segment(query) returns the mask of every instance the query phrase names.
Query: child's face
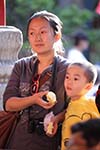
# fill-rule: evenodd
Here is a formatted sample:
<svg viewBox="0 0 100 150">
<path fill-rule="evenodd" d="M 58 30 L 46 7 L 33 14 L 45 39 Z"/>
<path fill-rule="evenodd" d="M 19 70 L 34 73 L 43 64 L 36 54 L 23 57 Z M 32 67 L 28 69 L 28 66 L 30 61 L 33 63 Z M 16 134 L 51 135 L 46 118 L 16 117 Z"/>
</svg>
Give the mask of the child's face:
<svg viewBox="0 0 100 150">
<path fill-rule="evenodd" d="M 84 69 L 79 66 L 75 65 L 71 65 L 73 66 L 69 66 L 67 69 L 66 75 L 64 83 L 65 89 L 67 93 L 68 96 L 72 98 L 78 98 L 86 93 L 86 91 L 90 90 L 88 88 L 88 87 L 90 83 L 87 82 L 87 78 L 86 78 L 84 73 Z"/>
</svg>

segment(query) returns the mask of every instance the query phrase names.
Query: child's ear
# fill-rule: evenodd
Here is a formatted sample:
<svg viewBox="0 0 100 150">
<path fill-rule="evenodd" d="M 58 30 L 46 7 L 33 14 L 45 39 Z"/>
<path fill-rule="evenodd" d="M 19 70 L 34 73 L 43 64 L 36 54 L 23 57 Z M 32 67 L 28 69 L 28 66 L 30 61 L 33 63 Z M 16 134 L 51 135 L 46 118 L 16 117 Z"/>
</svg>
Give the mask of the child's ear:
<svg viewBox="0 0 100 150">
<path fill-rule="evenodd" d="M 93 86 L 93 85 L 92 81 L 91 83 L 87 83 L 86 87 L 85 88 L 86 90 L 90 90 Z"/>
</svg>

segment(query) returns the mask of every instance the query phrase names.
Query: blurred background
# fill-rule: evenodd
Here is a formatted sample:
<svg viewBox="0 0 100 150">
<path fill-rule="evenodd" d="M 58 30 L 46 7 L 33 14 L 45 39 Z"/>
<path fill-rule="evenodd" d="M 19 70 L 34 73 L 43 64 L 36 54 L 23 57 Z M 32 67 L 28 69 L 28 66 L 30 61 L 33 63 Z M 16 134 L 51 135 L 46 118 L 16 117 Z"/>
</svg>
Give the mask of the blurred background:
<svg viewBox="0 0 100 150">
<path fill-rule="evenodd" d="M 100 14 L 96 11 L 97 5 L 98 7 L 99 0 L 52 0 L 7 0 L 6 3 L 7 25 L 12 26 L 14 26 L 22 30 L 24 38 L 24 42 L 23 46 L 20 51 L 18 57 L 20 58 L 22 57 L 31 55 L 31 53 L 29 45 L 27 40 L 26 31 L 27 21 L 28 19 L 34 12 L 42 10 L 47 10 L 52 12 L 56 14 L 62 20 L 63 24 L 63 38 L 62 38 L 64 45 L 65 50 L 65 54 L 67 54 L 68 49 L 72 46 L 72 42 L 71 38 L 74 33 L 78 31 L 84 31 L 88 36 L 90 43 L 89 50 L 85 51 L 84 54 L 92 63 L 96 64 L 100 64 L 100 18 Z"/>
</svg>

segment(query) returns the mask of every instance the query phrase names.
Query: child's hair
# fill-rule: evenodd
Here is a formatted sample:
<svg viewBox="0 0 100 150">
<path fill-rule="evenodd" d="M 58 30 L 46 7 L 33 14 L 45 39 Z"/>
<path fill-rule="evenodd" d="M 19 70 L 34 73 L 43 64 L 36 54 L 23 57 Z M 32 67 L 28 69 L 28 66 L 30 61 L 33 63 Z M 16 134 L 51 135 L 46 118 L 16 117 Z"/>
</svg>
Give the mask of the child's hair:
<svg viewBox="0 0 100 150">
<path fill-rule="evenodd" d="M 74 65 L 79 66 L 79 67 L 84 69 L 84 74 L 87 79 L 87 80 L 89 83 L 92 82 L 94 84 L 96 80 L 97 76 L 97 71 L 95 66 L 89 62 L 79 63 L 81 62 L 75 62 L 68 65 L 70 66 Z"/>
</svg>

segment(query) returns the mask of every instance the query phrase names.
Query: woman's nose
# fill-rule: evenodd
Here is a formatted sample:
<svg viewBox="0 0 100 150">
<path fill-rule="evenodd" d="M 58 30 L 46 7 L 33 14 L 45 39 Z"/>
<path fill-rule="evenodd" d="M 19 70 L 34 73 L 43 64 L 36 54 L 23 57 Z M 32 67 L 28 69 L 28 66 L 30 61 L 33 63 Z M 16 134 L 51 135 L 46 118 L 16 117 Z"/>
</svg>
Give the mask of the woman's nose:
<svg viewBox="0 0 100 150">
<path fill-rule="evenodd" d="M 35 39 L 37 40 L 35 41 L 41 41 L 41 35 L 39 34 L 37 34 Z"/>
</svg>

